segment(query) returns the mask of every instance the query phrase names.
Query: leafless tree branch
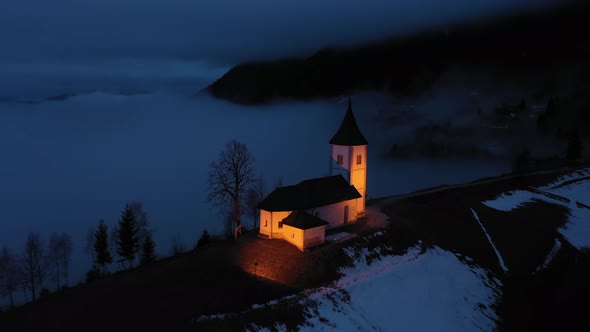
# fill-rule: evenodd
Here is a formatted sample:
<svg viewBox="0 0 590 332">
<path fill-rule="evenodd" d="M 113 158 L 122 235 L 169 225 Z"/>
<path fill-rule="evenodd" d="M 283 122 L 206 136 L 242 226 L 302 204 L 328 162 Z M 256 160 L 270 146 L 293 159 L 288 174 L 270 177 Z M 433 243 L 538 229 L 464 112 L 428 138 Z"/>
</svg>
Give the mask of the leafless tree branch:
<svg viewBox="0 0 590 332">
<path fill-rule="evenodd" d="M 232 212 L 233 217 L 237 224 L 237 230 L 241 227 L 241 203 L 247 190 L 254 182 L 253 171 L 253 167 L 255 160 L 249 151 L 246 145 L 234 140 L 226 144 L 225 149 L 221 151 L 217 161 L 213 162 L 209 165 L 209 172 L 207 182 L 207 200 L 215 206 L 224 211 L 228 209 Z"/>
</svg>

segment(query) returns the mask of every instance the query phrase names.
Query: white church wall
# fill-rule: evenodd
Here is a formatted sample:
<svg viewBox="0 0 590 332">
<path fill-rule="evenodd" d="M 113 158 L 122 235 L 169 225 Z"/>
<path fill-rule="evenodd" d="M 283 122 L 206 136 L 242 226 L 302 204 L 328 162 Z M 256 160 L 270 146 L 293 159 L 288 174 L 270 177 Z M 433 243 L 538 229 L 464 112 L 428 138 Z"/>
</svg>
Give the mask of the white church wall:
<svg viewBox="0 0 590 332">
<path fill-rule="evenodd" d="M 307 249 L 324 243 L 325 241 L 325 231 L 326 227 L 325 225 L 323 226 L 315 227 L 304 231 L 304 240 L 303 245 L 304 249 Z"/>
<path fill-rule="evenodd" d="M 304 239 L 303 235 L 304 231 L 300 229 L 295 228 L 288 225 L 283 225 L 283 238 L 290 243 L 296 246 L 299 250 L 303 251 L 305 250 L 304 245 Z"/>
<path fill-rule="evenodd" d="M 362 199 L 358 199 L 358 203 L 357 208 L 359 213 L 364 212 L 365 208 L 366 192 L 366 188 L 367 180 L 366 182 L 367 168 L 367 145 L 363 146 L 352 146 L 352 155 L 351 157 L 352 161 L 351 170 L 352 168 L 350 183 L 355 186 L 355 187 L 363 197 Z M 356 162 L 359 155 L 360 157 L 360 164 Z"/>
<path fill-rule="evenodd" d="M 272 212 L 260 209 L 260 233 L 268 236 L 271 238 L 283 238 L 283 228 L 280 227 L 279 223 L 291 213 L 291 211 L 278 211 Z"/>
<path fill-rule="evenodd" d="M 279 223 L 283 221 L 292 211 L 274 211 L 276 212 L 272 212 L 272 236 L 273 238 L 278 237 L 282 237 L 284 232 L 284 226 L 280 226 Z"/>
<path fill-rule="evenodd" d="M 350 174 L 349 172 L 350 168 L 350 146 L 332 145 L 331 158 L 331 164 L 330 175 L 334 175 L 341 174 L 349 182 Z M 343 160 L 341 165 L 337 163 L 338 159 L 338 155 L 342 155 Z"/>
<path fill-rule="evenodd" d="M 350 200 L 338 203 L 328 205 L 308 210 L 310 214 L 316 215 L 320 218 L 328 222 L 329 224 L 328 228 L 340 226 L 344 224 L 344 214 L 345 206 L 348 206 L 348 222 L 355 222 L 357 214 L 357 199 L 352 199 L 354 200 Z"/>
<path fill-rule="evenodd" d="M 270 237 L 271 235 L 272 216 L 271 212 L 264 210 L 260 209 L 260 218 L 259 222 L 260 228 L 259 232 Z"/>
</svg>

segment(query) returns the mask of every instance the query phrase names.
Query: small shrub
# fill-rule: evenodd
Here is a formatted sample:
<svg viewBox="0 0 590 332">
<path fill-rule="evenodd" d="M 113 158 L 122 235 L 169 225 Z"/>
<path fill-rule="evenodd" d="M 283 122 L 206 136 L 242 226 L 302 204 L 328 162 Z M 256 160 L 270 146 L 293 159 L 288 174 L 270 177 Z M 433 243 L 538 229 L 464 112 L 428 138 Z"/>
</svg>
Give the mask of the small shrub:
<svg viewBox="0 0 590 332">
<path fill-rule="evenodd" d="M 208 245 L 211 241 L 212 240 L 211 236 L 207 230 L 208 229 L 204 229 L 200 236 L 200 237 L 197 243 L 196 247 L 202 247 Z"/>
<path fill-rule="evenodd" d="M 99 266 L 93 265 L 91 269 L 86 273 L 86 283 L 91 282 L 100 278 L 101 274 L 101 272 L 98 267 Z"/>
<path fill-rule="evenodd" d="M 40 292 L 40 298 L 44 298 L 48 296 L 49 294 L 50 296 L 50 292 L 49 289 L 45 288 L 42 288 Z"/>
</svg>

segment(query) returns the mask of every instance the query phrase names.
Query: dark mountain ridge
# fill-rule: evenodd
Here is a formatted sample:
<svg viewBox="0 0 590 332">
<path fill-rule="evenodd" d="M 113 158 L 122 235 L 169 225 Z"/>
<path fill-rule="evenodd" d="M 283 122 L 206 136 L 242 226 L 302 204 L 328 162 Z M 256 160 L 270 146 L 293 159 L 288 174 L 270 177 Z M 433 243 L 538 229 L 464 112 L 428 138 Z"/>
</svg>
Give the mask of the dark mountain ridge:
<svg viewBox="0 0 590 332">
<path fill-rule="evenodd" d="M 307 99 L 338 96 L 360 91 L 374 90 L 385 91 L 398 96 L 415 96 L 429 90 L 442 74 L 451 69 L 458 68 L 469 71 L 485 71 L 505 79 L 526 77 L 534 81 L 551 79 L 564 68 L 585 72 L 590 68 L 590 44 L 585 31 L 590 31 L 589 4 L 579 1 L 553 8 L 476 23 L 468 23 L 446 28 L 435 29 L 404 38 L 391 39 L 353 48 L 324 48 L 308 58 L 290 58 L 267 62 L 251 62 L 237 65 L 207 88 L 213 96 L 242 104 L 256 104 L 269 102 L 274 98 Z"/>
</svg>

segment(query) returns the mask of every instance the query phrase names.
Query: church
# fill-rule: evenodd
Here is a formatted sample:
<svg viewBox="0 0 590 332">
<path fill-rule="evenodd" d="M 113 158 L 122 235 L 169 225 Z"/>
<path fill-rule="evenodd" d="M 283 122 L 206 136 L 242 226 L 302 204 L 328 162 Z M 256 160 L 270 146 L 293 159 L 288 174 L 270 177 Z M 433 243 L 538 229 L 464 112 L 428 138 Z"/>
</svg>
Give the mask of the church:
<svg viewBox="0 0 590 332">
<path fill-rule="evenodd" d="M 329 176 L 305 180 L 290 186 L 278 187 L 262 200 L 258 206 L 260 210 L 260 237 L 274 239 L 284 239 L 292 244 L 302 251 L 324 243 L 326 229 L 338 227 L 349 223 L 353 223 L 365 216 L 367 163 L 367 152 L 368 142 L 358 127 L 349 99 L 348 108 L 340 127 L 330 140 L 330 157 Z"/>
</svg>

